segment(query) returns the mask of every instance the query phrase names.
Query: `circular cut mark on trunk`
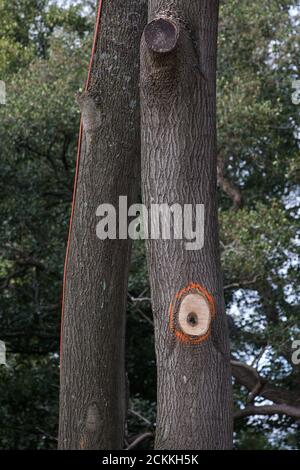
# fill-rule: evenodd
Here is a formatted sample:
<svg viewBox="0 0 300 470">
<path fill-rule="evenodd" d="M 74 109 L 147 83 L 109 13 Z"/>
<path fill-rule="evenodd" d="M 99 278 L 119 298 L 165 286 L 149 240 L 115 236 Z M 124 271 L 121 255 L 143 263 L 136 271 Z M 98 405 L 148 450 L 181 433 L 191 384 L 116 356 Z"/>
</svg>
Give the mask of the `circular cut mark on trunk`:
<svg viewBox="0 0 300 470">
<path fill-rule="evenodd" d="M 177 25 L 169 19 L 161 18 L 154 20 L 147 25 L 144 30 L 145 40 L 148 47 L 155 52 L 160 53 L 167 53 L 172 51 L 176 46 L 178 38 L 179 33 Z"/>
<path fill-rule="evenodd" d="M 173 300 L 170 305 L 170 322 L 169 320 L 170 329 L 175 336 L 180 342 L 194 344 L 199 344 L 204 341 L 207 340 L 211 333 L 211 323 L 215 315 L 215 302 L 213 296 L 203 287 L 199 284 L 191 283 L 188 286 L 177 292 Z"/>
<path fill-rule="evenodd" d="M 185 334 L 192 336 L 201 336 L 206 334 L 209 328 L 211 318 L 210 309 L 208 304 L 204 297 L 198 294 L 188 294 L 183 300 L 180 306 L 178 317 L 178 322 L 181 329 Z"/>
</svg>

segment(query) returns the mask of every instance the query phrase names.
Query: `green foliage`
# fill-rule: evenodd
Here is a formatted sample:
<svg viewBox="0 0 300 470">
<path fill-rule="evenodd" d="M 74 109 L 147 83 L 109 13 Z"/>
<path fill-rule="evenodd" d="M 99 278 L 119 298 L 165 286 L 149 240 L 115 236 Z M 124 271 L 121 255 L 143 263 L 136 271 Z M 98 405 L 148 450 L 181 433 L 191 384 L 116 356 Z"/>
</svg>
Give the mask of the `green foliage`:
<svg viewBox="0 0 300 470">
<path fill-rule="evenodd" d="M 232 337 L 232 349 L 235 357 L 249 364 L 253 361 L 262 376 L 280 386 L 295 392 L 299 391 L 299 367 L 291 365 L 292 341 L 299 336 L 299 273 L 297 267 L 298 242 L 296 236 L 299 212 L 299 129 L 299 108 L 292 103 L 292 80 L 297 78 L 299 20 L 295 8 L 298 2 L 288 1 L 251 2 L 233 0 L 221 2 L 219 45 L 218 103 L 219 157 L 225 164 L 225 176 L 242 194 L 244 206 L 238 210 L 231 210 L 231 200 L 220 189 L 220 213 L 222 258 L 225 282 L 225 296 L 228 312 L 232 314 L 235 324 L 235 333 Z M 291 419 L 280 419 L 276 416 L 271 418 L 251 418 L 236 424 L 236 447 L 245 449 L 298 448 L 299 426 L 291 426 Z M 246 406 L 247 394 L 240 394 L 240 387 L 235 386 L 235 404 Z"/>
<path fill-rule="evenodd" d="M 32 356 L 27 357 L 23 354 L 10 355 L 8 368 L 1 367 L 0 372 L 1 394 L 1 422 L 0 435 L 1 449 L 11 448 L 23 450 L 28 449 L 51 449 L 57 445 L 56 436 L 57 431 L 58 397 L 59 392 L 57 376 L 58 364 L 58 358 L 51 355 L 46 355 L 39 358 Z"/>
<path fill-rule="evenodd" d="M 58 401 L 58 363 L 62 278 L 62 274 L 70 208 L 80 113 L 75 102 L 75 94 L 82 85 L 86 72 L 90 47 L 90 38 L 85 39 L 84 25 L 90 30 L 89 22 L 79 12 L 78 7 L 64 10 L 55 6 L 49 6 L 49 2 L 39 2 L 39 12 L 34 1 L 0 3 L 5 12 L 0 21 L 7 21 L 9 33 L 4 39 L 17 43 L 12 45 L 14 51 L 20 50 L 23 61 L 13 66 L 14 56 L 10 54 L 9 67 L 5 67 L 6 79 L 7 104 L 0 107 L 1 174 L 0 197 L 1 226 L 0 231 L 0 282 L 1 290 L 0 313 L 0 332 L 7 345 L 8 369 L 1 367 L 0 389 L 1 403 L 0 418 L 2 425 L 0 436 L 0 448 L 52 448 L 56 446 Z M 27 35 L 42 17 L 45 36 L 28 40 Z M 15 8 L 23 21 L 13 22 Z M 26 60 L 24 49 L 31 50 L 30 63 Z M 41 53 L 41 43 L 47 44 L 47 54 Z M 59 35 L 55 33 L 57 24 L 61 29 Z"/>
<path fill-rule="evenodd" d="M 290 10 L 298 2 L 290 1 L 250 2 L 237 0 L 222 2 L 219 41 L 218 109 L 219 153 L 226 162 L 228 176 L 242 187 L 244 198 L 248 206 L 255 203 L 259 200 L 263 201 L 275 197 L 280 198 L 294 189 L 299 180 L 294 169 L 299 166 L 297 133 L 299 126 L 299 111 L 291 99 L 293 78 L 297 77 L 298 43 L 299 19 L 291 17 Z"/>
<path fill-rule="evenodd" d="M 0 0 L 0 47 L 1 51 L 0 68 L 0 74 L 2 79 L 9 77 L 10 73 L 18 71 L 22 67 L 26 67 L 35 56 L 46 58 L 49 50 L 51 38 L 56 35 L 68 37 L 74 35 L 81 38 L 86 34 L 89 23 L 88 19 L 81 14 L 82 5 L 72 6 L 66 9 L 48 0 Z"/>
<path fill-rule="evenodd" d="M 58 361 L 62 275 L 73 182 L 79 119 L 79 111 L 73 97 L 85 80 L 91 42 L 92 18 L 84 8 L 89 2 L 79 3 L 77 7 L 64 8 L 47 0 L 0 0 L 0 78 L 6 80 L 8 105 L 0 107 L 0 216 L 0 337 L 8 346 L 8 367 L 0 366 L 0 448 L 56 448 L 58 401 Z M 299 274 L 297 267 L 296 229 L 299 212 L 299 109 L 291 101 L 292 79 L 296 78 L 297 50 L 296 30 L 300 22 L 291 9 L 297 2 L 292 0 L 268 1 L 229 0 L 221 2 L 219 43 L 218 100 L 219 159 L 225 162 L 224 175 L 243 196 L 244 206 L 233 211 L 231 199 L 219 187 L 219 208 L 226 305 L 234 325 L 232 332 L 232 351 L 235 358 L 255 365 L 262 376 L 288 391 L 299 392 L 299 367 L 291 365 L 292 341 L 299 338 Z M 127 368 L 130 386 L 129 438 L 146 430 L 154 431 L 156 386 L 154 343 L 149 289 L 143 244 L 135 243 L 130 277 L 127 334 Z M 290 418 L 276 416 L 248 418 L 236 422 L 235 446 L 240 449 L 299 448 L 299 424 Z M 247 404 L 248 392 L 236 383 L 234 391 L 236 409 Z M 144 301 L 135 302 L 140 295 Z"/>
</svg>

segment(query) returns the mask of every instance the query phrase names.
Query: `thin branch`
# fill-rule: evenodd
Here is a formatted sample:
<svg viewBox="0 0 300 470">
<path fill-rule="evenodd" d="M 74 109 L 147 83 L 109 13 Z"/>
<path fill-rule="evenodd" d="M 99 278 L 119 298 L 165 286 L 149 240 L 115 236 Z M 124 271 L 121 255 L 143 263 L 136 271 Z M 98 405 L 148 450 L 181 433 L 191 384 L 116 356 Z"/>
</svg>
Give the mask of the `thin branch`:
<svg viewBox="0 0 300 470">
<path fill-rule="evenodd" d="M 142 318 L 148 322 L 152 327 L 154 326 L 154 322 L 140 309 L 137 307 L 134 309 L 140 314 Z"/>
<path fill-rule="evenodd" d="M 218 183 L 223 192 L 232 200 L 233 204 L 233 209 L 236 210 L 240 209 L 243 205 L 243 200 L 242 193 L 239 187 L 234 184 L 230 179 L 225 176 L 225 158 L 220 155 L 219 152 L 218 158 L 217 173 L 218 179 Z"/>
<path fill-rule="evenodd" d="M 131 450 L 135 448 L 136 446 L 146 439 L 154 437 L 153 436 L 153 434 L 149 432 L 143 434 L 138 436 L 125 450 Z"/>
<path fill-rule="evenodd" d="M 129 294 L 128 294 L 130 301 L 133 303 L 150 302 L 149 303 L 151 302 L 151 298 L 147 297 L 139 297 L 135 298 Z"/>
<path fill-rule="evenodd" d="M 259 381 L 251 391 L 247 399 L 247 404 L 249 404 L 253 403 L 256 397 L 259 396 L 263 388 L 264 384 L 263 384 Z"/>
<path fill-rule="evenodd" d="M 12 280 L 22 276 L 25 274 L 25 268 L 17 270 L 14 271 L 10 274 L 2 278 L 0 278 L 0 289 L 5 289 L 9 288 L 10 284 L 10 280 L 11 282 Z"/>
<path fill-rule="evenodd" d="M 255 415 L 268 415 L 270 416 L 275 414 L 282 415 L 286 415 L 295 418 L 300 418 L 300 407 L 297 407 L 285 404 L 275 404 L 271 405 L 264 405 L 260 406 L 250 405 L 246 406 L 245 408 L 238 411 L 234 414 L 234 419 L 238 419 L 247 417 Z"/>
<path fill-rule="evenodd" d="M 50 440 L 54 442 L 57 442 L 58 440 L 57 438 L 51 435 L 42 429 L 38 427 L 36 427 L 36 429 L 38 432 L 39 433 L 46 437 L 49 441 Z"/>
<path fill-rule="evenodd" d="M 229 284 L 224 286 L 224 290 L 229 290 L 229 289 L 246 287 L 252 285 L 256 283 L 258 279 L 258 276 L 256 276 L 251 280 L 240 281 L 238 282 Z"/>
<path fill-rule="evenodd" d="M 146 418 L 134 410 L 130 409 L 127 411 L 132 415 L 136 417 L 137 417 L 148 425 L 152 427 L 152 425 L 150 421 Z"/>
<path fill-rule="evenodd" d="M 300 408 L 300 400 L 299 393 L 282 388 L 267 381 L 264 377 L 260 376 L 257 370 L 250 366 L 241 362 L 235 360 L 231 360 L 232 374 L 238 383 L 246 388 L 250 393 L 250 395 L 260 396 L 273 402 L 278 405 L 289 406 L 293 408 Z"/>
<path fill-rule="evenodd" d="M 135 310 L 140 314 L 142 318 L 148 322 L 151 326 L 154 326 L 154 322 L 138 307 L 139 304 L 145 302 L 151 303 L 151 298 L 145 297 L 141 297 L 135 298 L 128 293 L 128 297 L 132 303 Z"/>
</svg>

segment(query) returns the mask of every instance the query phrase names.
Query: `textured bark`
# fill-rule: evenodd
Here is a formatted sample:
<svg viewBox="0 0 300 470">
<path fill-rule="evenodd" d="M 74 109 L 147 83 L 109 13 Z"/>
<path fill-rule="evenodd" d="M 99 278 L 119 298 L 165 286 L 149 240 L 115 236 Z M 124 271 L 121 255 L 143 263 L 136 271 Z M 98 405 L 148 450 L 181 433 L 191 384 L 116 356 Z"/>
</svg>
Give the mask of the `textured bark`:
<svg viewBox="0 0 300 470">
<path fill-rule="evenodd" d="M 160 19 L 172 21 L 180 29 L 176 47 L 168 53 L 155 52 L 159 47 L 152 48 L 144 33 L 141 44 L 141 99 L 142 121 L 142 185 L 145 204 L 158 203 L 205 204 L 204 249 L 196 251 L 187 251 L 182 240 L 148 240 L 147 247 L 155 325 L 158 384 L 158 408 L 156 442 L 156 449 L 226 449 L 232 447 L 232 398 L 229 344 L 224 304 L 219 252 L 216 188 L 217 184 L 216 131 L 216 96 L 215 89 L 218 0 L 176 0 L 149 0 L 149 22 Z M 178 291 L 192 283 L 202 285 L 213 297 L 215 305 L 215 315 L 212 321 L 210 333 L 204 341 L 181 341 L 170 328 L 169 319 L 170 304 Z"/>
<path fill-rule="evenodd" d="M 124 359 L 125 318 L 130 243 L 126 240 L 114 241 L 109 240 L 101 241 L 96 237 L 96 209 L 100 204 L 109 203 L 117 208 L 120 195 L 127 195 L 129 205 L 137 200 L 140 146 L 139 127 L 140 120 L 138 83 L 139 65 L 139 41 L 146 19 L 146 2 L 138 0 L 116 0 L 103 2 L 101 27 L 88 91 L 77 98 L 82 112 L 83 134 L 74 218 L 71 235 L 66 277 L 62 345 L 59 444 L 60 449 L 122 449 L 125 415 L 125 382 Z"/>
</svg>

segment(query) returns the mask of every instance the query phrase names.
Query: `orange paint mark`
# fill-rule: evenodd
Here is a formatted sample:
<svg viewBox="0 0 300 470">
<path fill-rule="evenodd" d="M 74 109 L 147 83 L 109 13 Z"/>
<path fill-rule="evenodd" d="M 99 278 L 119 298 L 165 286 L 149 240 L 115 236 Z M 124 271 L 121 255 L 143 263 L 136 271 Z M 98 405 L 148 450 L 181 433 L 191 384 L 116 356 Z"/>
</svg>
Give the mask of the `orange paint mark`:
<svg viewBox="0 0 300 470">
<path fill-rule="evenodd" d="M 176 327 L 174 315 L 174 306 L 180 301 L 187 295 L 191 293 L 196 293 L 202 296 L 207 302 L 209 306 L 211 316 L 212 320 L 215 316 L 216 311 L 214 298 L 208 292 L 205 288 L 198 284 L 194 283 L 190 283 L 188 286 L 182 289 L 178 292 L 175 295 L 174 301 L 170 303 L 169 316 L 169 326 L 172 333 L 176 336 L 178 340 L 184 343 L 199 344 L 204 341 L 210 336 L 211 332 L 211 327 L 210 325 L 206 334 L 199 337 L 192 337 L 186 334 L 182 331 Z"/>
</svg>

